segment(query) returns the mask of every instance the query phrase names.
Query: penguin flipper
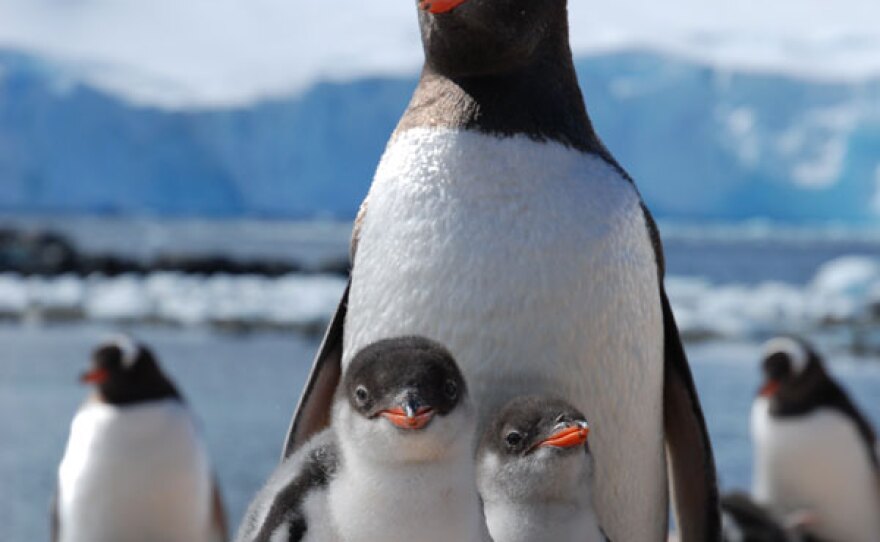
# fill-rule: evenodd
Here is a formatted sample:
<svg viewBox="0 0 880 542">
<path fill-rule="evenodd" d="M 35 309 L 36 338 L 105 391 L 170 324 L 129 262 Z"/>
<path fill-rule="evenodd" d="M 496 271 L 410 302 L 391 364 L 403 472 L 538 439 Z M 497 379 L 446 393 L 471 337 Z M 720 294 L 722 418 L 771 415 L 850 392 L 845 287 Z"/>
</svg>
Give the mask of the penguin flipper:
<svg viewBox="0 0 880 542">
<path fill-rule="evenodd" d="M 312 436 L 329 426 L 333 397 L 341 376 L 343 329 L 347 308 L 348 297 L 350 286 L 350 281 L 343 294 L 337 309 L 325 334 L 289 428 L 284 447 L 282 459 L 290 456 Z"/>
<path fill-rule="evenodd" d="M 60 489 L 57 486 L 53 494 L 50 506 L 50 542 L 58 542 L 60 539 L 60 517 L 58 508 L 59 504 L 59 493 Z"/>
<path fill-rule="evenodd" d="M 721 540 L 721 522 L 717 480 L 713 454 L 708 432 L 693 380 L 666 292 L 661 289 L 664 324 L 664 342 L 665 372 L 663 398 L 664 404 L 664 427 L 676 517 L 681 542 L 704 542 Z"/>
<path fill-rule="evenodd" d="M 308 530 L 308 520 L 303 505 L 311 492 L 327 487 L 335 476 L 339 465 L 338 448 L 333 431 L 327 430 L 318 434 L 289 457 L 285 458 L 272 474 L 264 487 L 251 502 L 239 528 L 236 542 L 265 542 L 276 539 L 275 535 L 280 531 L 287 535 L 280 538 L 291 542 L 302 542 Z M 325 529 L 334 529 L 325 525 Z"/>
<path fill-rule="evenodd" d="M 210 538 L 211 542 L 227 542 L 229 538 L 228 520 L 226 515 L 224 503 L 216 475 L 213 479 L 211 510 L 212 510 Z"/>
</svg>

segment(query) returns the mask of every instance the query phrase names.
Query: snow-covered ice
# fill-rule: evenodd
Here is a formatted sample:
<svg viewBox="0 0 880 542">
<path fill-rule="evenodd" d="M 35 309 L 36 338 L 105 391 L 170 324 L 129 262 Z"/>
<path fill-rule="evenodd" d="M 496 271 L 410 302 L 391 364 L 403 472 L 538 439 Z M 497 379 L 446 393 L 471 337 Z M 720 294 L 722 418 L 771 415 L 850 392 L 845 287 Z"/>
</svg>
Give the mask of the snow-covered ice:
<svg viewBox="0 0 880 542">
<path fill-rule="evenodd" d="M 159 271 L 145 276 L 127 275 L 111 278 L 99 276 L 43 278 L 0 275 L 0 314 L 9 319 L 60 321 L 91 320 L 114 323 L 150 322 L 179 326 L 200 326 L 278 328 L 315 332 L 328 320 L 346 283 L 341 277 L 294 275 L 272 278 L 256 276 L 218 276 L 204 277 Z M 841 328 L 863 328 L 880 322 L 880 258 L 846 256 L 827 262 L 806 285 L 775 281 L 718 284 L 696 277 L 669 277 L 667 287 L 682 333 L 687 340 L 724 339 L 755 339 L 781 332 L 811 333 Z"/>
<path fill-rule="evenodd" d="M 280 328 L 311 332 L 321 327 L 335 308 L 345 284 L 344 279 L 328 276 L 310 276 L 292 275 L 276 278 L 253 276 L 224 276 L 200 277 L 175 273 L 154 273 L 146 276 L 126 275 L 111 278 L 95 275 L 82 278 L 70 276 L 49 278 L 20 276 L 9 274 L 0 275 L 0 315 L 6 319 L 57 322 L 85 320 L 113 323 L 155 323 L 179 326 L 204 326 Z"/>
<path fill-rule="evenodd" d="M 705 280 L 692 278 L 669 278 L 666 286 L 682 332 L 688 339 L 711 338 L 761 337 L 785 331 L 799 333 L 826 329 L 833 326 L 863 327 L 877 324 L 880 319 L 880 259 L 865 257 L 842 257 L 823 264 L 812 281 L 803 286 L 780 282 L 765 282 L 755 285 L 730 284 L 714 285 Z"/>
</svg>

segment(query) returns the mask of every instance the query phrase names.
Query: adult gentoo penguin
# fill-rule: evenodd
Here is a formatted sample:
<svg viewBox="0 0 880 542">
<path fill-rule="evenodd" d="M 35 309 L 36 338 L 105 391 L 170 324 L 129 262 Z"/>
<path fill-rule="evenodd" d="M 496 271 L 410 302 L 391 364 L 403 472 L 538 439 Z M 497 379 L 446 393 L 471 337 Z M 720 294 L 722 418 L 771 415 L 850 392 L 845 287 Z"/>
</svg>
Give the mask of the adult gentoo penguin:
<svg viewBox="0 0 880 542">
<path fill-rule="evenodd" d="M 418 87 L 386 149 L 356 223 L 352 242 L 353 264 L 350 284 L 326 335 L 293 420 L 286 447 L 288 455 L 328 423 L 333 393 L 354 352 L 380 338 L 410 334 L 426 335 L 446 345 L 460 362 L 480 410 L 481 421 L 516 395 L 547 393 L 562 397 L 608 430 L 596 435 L 591 446 L 597 459 L 596 505 L 601 524 L 612 539 L 633 542 L 660 540 L 667 530 L 667 451 L 679 523 L 685 542 L 718 539 L 720 524 L 712 451 L 691 375 L 663 285 L 663 256 L 657 231 L 632 181 L 604 147 L 593 130 L 578 86 L 569 45 L 566 0 L 454 0 L 422 3 L 419 17 L 426 60 Z"/>
<path fill-rule="evenodd" d="M 490 542 L 474 480 L 475 470 L 473 453 L 477 419 L 464 379 L 452 356 L 440 345 L 418 336 L 383 340 L 368 346 L 353 358 L 334 402 L 332 427 L 317 435 L 282 464 L 252 504 L 238 535 L 238 542 L 310 541 L 381 542 Z"/>
<path fill-rule="evenodd" d="M 820 539 L 835 542 L 880 542 L 880 470 L 875 431 L 844 391 L 826 371 L 816 351 L 802 339 L 781 336 L 765 344 L 763 363 L 764 383 L 753 405 L 751 423 L 754 452 L 754 497 L 780 517 L 805 513 L 810 519 L 803 528 Z"/>
<path fill-rule="evenodd" d="M 163 372 L 149 349 L 125 337 L 99 346 L 93 353 L 91 369 L 82 376 L 82 381 L 94 386 L 94 392 L 78 411 L 73 421 L 65 454 L 59 468 L 58 485 L 52 511 L 52 541 L 57 542 L 213 542 L 227 540 L 225 516 L 219 490 L 212 476 L 206 451 L 188 408 L 174 385 Z"/>
<path fill-rule="evenodd" d="M 576 409 L 564 401 L 544 396 L 528 396 L 512 400 L 490 422 L 483 436 L 477 456 L 477 482 L 491 536 L 494 542 L 608 542 L 596 518 L 592 500 L 594 461 L 587 442 L 590 429 L 586 418 Z"/>
</svg>

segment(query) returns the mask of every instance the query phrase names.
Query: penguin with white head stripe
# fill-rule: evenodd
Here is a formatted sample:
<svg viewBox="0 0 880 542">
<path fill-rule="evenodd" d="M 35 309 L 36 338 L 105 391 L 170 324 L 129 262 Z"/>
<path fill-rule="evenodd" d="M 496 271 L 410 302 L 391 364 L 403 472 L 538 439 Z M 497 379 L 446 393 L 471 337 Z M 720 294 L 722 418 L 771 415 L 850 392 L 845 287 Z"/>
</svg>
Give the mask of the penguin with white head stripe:
<svg viewBox="0 0 880 542">
<path fill-rule="evenodd" d="M 599 525 L 592 502 L 594 462 L 587 440 L 590 430 L 587 420 L 579 411 L 564 401 L 544 396 L 532 396 L 513 399 L 493 418 L 483 436 L 477 457 L 477 479 L 490 533 L 494 542 L 608 542 Z"/>
<path fill-rule="evenodd" d="M 238 542 L 411 542 L 490 542 L 476 486 L 473 454 L 477 419 L 464 378 L 451 355 L 438 343 L 419 337 L 404 337 L 384 340 L 367 346 L 354 357 L 335 398 L 333 426 L 313 438 L 296 453 L 283 462 L 250 507 L 237 538 Z"/>
<path fill-rule="evenodd" d="M 378 339 L 403 335 L 427 335 L 445 344 L 460 362 L 478 407 L 481 425 L 509 400 L 519 395 L 554 394 L 589 414 L 596 424 L 616 429 L 599 433 L 590 442 L 598 457 L 614 457 L 595 467 L 595 509 L 610 538 L 630 542 L 654 542 L 666 536 L 670 487 L 683 542 L 704 542 L 720 538 L 720 520 L 713 455 L 700 404 L 663 283 L 664 263 L 658 232 L 632 180 L 609 153 L 593 129 L 579 86 L 570 49 L 566 0 L 399 0 L 418 5 L 425 64 L 415 93 L 386 148 L 354 227 L 351 280 L 319 351 L 289 431 L 285 455 L 289 455 L 330 422 L 334 393 L 355 352 Z"/>
<path fill-rule="evenodd" d="M 152 351 L 128 337 L 120 337 L 101 344 L 92 355 L 91 368 L 81 376 L 81 381 L 94 387 L 94 391 L 74 417 L 66 450 L 58 471 L 58 485 L 52 508 L 52 542 L 219 542 L 227 539 L 225 514 L 219 489 L 212 474 L 205 446 L 190 412 L 177 388 L 162 370 Z"/>
<path fill-rule="evenodd" d="M 876 452 L 876 434 L 868 421 L 838 383 L 828 374 L 817 352 L 803 340 L 792 337 L 778 337 L 765 344 L 762 365 L 764 380 L 752 409 L 751 428 L 754 451 L 754 497 L 781 519 L 793 514 L 806 515 L 809 519 L 802 528 L 809 534 L 827 541 L 872 542 L 880 541 L 880 464 Z"/>
</svg>

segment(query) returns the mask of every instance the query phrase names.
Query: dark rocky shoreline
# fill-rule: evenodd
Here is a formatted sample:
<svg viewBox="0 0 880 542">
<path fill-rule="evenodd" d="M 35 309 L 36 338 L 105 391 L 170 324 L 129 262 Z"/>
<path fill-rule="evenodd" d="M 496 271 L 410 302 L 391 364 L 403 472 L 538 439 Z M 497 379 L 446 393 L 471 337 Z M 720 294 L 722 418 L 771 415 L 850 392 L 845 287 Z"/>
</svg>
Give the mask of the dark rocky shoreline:
<svg viewBox="0 0 880 542">
<path fill-rule="evenodd" d="M 319 274 L 339 276 L 347 276 L 350 264 L 346 258 L 329 259 L 313 264 L 306 264 L 292 260 L 232 258 L 224 254 L 202 254 L 160 253 L 151 258 L 139 259 L 114 254 L 88 253 L 79 249 L 73 241 L 62 233 L 51 230 L 28 231 L 9 228 L 0 228 L 0 273 L 14 273 L 26 276 L 42 276 L 47 277 L 72 274 L 78 276 L 97 274 L 109 277 L 115 277 L 125 274 L 144 275 L 155 272 L 177 272 L 201 276 L 224 275 L 255 275 L 273 278 L 291 274 Z"/>
</svg>

